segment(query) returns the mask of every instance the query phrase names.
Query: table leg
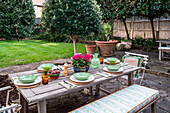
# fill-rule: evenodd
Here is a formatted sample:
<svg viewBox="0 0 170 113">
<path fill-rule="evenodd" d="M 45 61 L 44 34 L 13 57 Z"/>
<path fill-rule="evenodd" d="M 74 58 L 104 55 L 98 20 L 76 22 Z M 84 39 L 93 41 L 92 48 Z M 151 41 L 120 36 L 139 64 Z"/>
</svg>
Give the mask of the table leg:
<svg viewBox="0 0 170 113">
<path fill-rule="evenodd" d="M 47 113 L 46 104 L 46 100 L 42 100 L 44 101 L 39 101 L 38 104 L 38 113 Z"/>
<path fill-rule="evenodd" d="M 93 86 L 89 87 L 89 95 L 93 95 L 93 87 L 91 87 Z"/>
<path fill-rule="evenodd" d="M 97 84 L 96 87 L 95 92 L 95 96 L 98 96 L 100 92 L 100 84 Z"/>
<path fill-rule="evenodd" d="M 18 112 L 21 113 L 28 113 L 28 103 L 22 95 L 23 94 L 19 93 L 19 103 L 22 107 L 20 111 Z"/>
<path fill-rule="evenodd" d="M 133 84 L 133 73 L 134 72 L 128 74 L 128 86 L 129 86 Z"/>
</svg>

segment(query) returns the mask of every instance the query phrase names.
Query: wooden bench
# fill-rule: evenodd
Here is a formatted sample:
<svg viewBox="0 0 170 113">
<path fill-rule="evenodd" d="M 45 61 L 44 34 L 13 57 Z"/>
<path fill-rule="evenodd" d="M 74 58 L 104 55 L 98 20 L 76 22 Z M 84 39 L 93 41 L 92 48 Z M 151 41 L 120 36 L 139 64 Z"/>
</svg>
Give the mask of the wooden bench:
<svg viewBox="0 0 170 113">
<path fill-rule="evenodd" d="M 151 109 L 152 113 L 155 113 L 155 104 L 156 102 L 159 98 L 159 91 L 149 88 L 135 84 L 132 85 L 127 87 L 123 89 L 109 95 L 97 100 L 86 105 L 70 112 L 68 113 L 138 113 L 142 111 L 151 105 Z"/>
<path fill-rule="evenodd" d="M 159 60 L 161 60 L 161 56 L 163 58 L 168 58 L 170 57 L 165 57 L 163 53 L 164 52 L 170 52 L 170 47 L 160 47 L 158 48 L 159 50 Z"/>
<path fill-rule="evenodd" d="M 159 49 L 158 47 L 159 53 L 159 60 L 161 60 L 161 56 L 163 58 L 170 58 L 168 57 L 164 57 L 163 51 L 164 52 L 170 52 L 170 40 L 160 40 L 156 42 L 159 42 Z M 166 44 L 167 47 L 162 47 L 162 44 Z"/>
</svg>

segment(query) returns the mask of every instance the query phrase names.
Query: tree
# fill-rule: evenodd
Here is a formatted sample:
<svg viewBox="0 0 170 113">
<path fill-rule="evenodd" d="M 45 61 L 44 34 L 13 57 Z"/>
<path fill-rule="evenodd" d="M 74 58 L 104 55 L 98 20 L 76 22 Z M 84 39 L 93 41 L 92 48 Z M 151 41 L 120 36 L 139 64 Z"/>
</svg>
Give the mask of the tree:
<svg viewBox="0 0 170 113">
<path fill-rule="evenodd" d="M 0 3 L 0 38 L 10 39 L 14 38 L 18 38 L 18 42 L 20 38 L 24 38 L 29 35 L 29 34 L 34 23 L 35 15 L 33 6 L 32 1 L 33 0 L 1 0 Z"/>
<path fill-rule="evenodd" d="M 44 6 L 43 14 L 42 18 L 43 26 L 47 32 L 54 33 L 66 34 L 67 35 L 73 40 L 74 46 L 74 53 L 76 53 L 76 42 L 77 38 L 81 35 L 85 35 L 93 33 L 98 33 L 100 29 L 102 21 L 101 20 L 102 16 L 101 15 L 100 9 L 95 0 L 48 0 Z"/>
<path fill-rule="evenodd" d="M 117 19 L 121 20 L 124 24 L 127 36 L 127 39 L 131 39 L 129 37 L 129 35 L 126 23 L 126 18 L 130 17 L 132 14 L 132 1 L 128 0 L 96 0 L 99 2 L 97 3 L 101 5 L 101 8 L 103 13 L 103 17 L 104 21 L 106 21 L 112 19 Z"/>
<path fill-rule="evenodd" d="M 137 0 L 134 5 L 134 9 L 136 9 L 135 11 L 135 15 L 143 16 L 148 18 L 150 20 L 152 29 L 153 40 L 154 42 L 156 41 L 154 29 L 154 24 L 153 19 L 158 18 L 162 17 L 160 16 L 165 16 L 166 13 L 169 13 L 168 8 L 169 10 L 169 5 L 168 0 Z"/>
</svg>

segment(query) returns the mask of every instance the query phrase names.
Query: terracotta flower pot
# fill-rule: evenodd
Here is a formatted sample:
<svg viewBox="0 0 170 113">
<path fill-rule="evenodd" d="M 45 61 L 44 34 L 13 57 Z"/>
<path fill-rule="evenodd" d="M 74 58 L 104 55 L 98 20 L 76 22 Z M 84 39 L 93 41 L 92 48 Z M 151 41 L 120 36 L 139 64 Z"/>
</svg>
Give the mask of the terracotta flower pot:
<svg viewBox="0 0 170 113">
<path fill-rule="evenodd" d="M 96 45 L 85 45 L 87 53 L 88 54 L 94 54 L 96 50 Z"/>
<path fill-rule="evenodd" d="M 117 42 L 118 44 L 118 40 L 113 40 L 115 41 L 95 41 L 98 47 L 99 51 L 99 55 L 102 56 L 113 56 L 115 52 L 115 46 Z"/>
</svg>

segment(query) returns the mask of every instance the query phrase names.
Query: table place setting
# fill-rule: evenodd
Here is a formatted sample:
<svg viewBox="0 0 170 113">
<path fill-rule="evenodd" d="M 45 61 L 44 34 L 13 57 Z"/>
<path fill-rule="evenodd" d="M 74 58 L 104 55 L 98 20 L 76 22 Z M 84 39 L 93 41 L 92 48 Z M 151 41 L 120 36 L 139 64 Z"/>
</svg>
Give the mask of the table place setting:
<svg viewBox="0 0 170 113">
<path fill-rule="evenodd" d="M 23 89 L 30 88 L 31 88 L 39 86 L 41 84 L 42 78 L 36 75 L 22 75 L 24 76 L 16 77 L 12 77 L 13 80 L 15 85 L 20 88 L 25 88 Z"/>
<path fill-rule="evenodd" d="M 61 71 L 65 70 L 64 69 L 64 67 L 60 65 L 56 65 L 48 63 L 46 64 L 42 64 L 37 68 L 38 72 L 39 72 L 43 73 L 44 71 L 44 67 L 50 67 L 50 70 L 57 70 L 57 69 Z"/>
<path fill-rule="evenodd" d="M 103 60 L 105 64 L 112 65 L 120 64 L 120 60 L 116 58 L 112 57 L 109 57 Z"/>
</svg>

